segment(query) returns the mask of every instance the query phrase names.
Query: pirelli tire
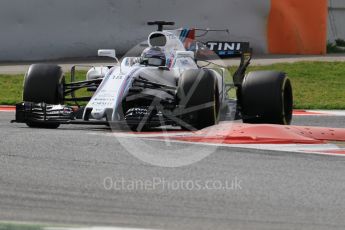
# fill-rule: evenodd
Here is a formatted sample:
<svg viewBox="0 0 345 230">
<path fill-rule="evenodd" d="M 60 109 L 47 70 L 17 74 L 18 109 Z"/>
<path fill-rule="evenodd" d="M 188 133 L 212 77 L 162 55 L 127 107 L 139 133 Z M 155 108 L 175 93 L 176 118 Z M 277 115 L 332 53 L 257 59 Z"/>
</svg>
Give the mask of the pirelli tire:
<svg viewBox="0 0 345 230">
<path fill-rule="evenodd" d="M 181 127 L 185 129 L 195 129 L 199 130 L 217 124 L 219 121 L 219 94 L 217 80 L 211 71 L 202 69 L 193 69 L 191 70 L 187 70 L 183 73 L 179 79 L 177 92 L 177 96 L 179 101 L 179 118 L 181 122 Z"/>
<path fill-rule="evenodd" d="M 60 66 L 52 64 L 34 64 L 29 67 L 29 69 L 24 78 L 23 101 L 28 102 L 40 103 L 53 104 L 51 105 L 63 104 L 64 92 L 63 87 L 64 79 L 63 72 Z"/>
<path fill-rule="evenodd" d="M 63 104 L 64 92 L 64 77 L 63 72 L 60 66 L 52 64 L 34 64 L 29 67 L 29 69 L 24 78 L 23 100 L 24 102 L 41 103 L 51 104 L 52 105 Z M 53 129 L 57 128 L 61 125 L 56 122 L 27 121 L 26 125 L 32 128 L 44 128 Z"/>
<path fill-rule="evenodd" d="M 293 93 L 291 83 L 285 73 L 272 71 L 258 71 L 254 72 L 250 72 L 244 79 L 241 90 L 241 100 L 243 122 L 248 123 L 259 123 L 276 124 L 287 125 L 291 123 L 293 106 Z"/>
</svg>

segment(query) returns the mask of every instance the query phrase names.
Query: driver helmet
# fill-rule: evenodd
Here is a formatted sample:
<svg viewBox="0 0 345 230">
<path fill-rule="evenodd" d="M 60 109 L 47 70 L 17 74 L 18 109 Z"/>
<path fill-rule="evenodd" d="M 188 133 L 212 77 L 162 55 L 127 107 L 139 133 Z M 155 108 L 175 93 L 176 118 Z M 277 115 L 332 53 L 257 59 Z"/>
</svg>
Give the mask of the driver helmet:
<svg viewBox="0 0 345 230">
<path fill-rule="evenodd" d="M 156 66 L 165 66 L 166 64 L 166 57 L 164 52 L 161 48 L 157 47 L 149 47 L 143 51 L 141 58 L 141 64 L 145 65 Z"/>
</svg>

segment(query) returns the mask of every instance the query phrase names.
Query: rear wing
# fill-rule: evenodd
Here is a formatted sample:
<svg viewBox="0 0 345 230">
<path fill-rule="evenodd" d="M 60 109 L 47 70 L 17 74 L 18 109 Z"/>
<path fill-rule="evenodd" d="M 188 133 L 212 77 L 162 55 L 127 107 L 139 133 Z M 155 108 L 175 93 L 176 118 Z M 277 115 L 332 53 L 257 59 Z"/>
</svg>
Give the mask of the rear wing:
<svg viewBox="0 0 345 230">
<path fill-rule="evenodd" d="M 217 41 L 215 40 L 203 42 L 198 39 L 204 37 L 210 32 L 224 32 L 229 34 L 229 30 L 227 29 L 216 30 L 214 29 L 186 28 L 182 28 L 174 30 L 175 35 L 178 36 L 181 41 L 185 46 L 186 50 L 195 52 L 197 55 L 204 58 L 209 57 L 214 57 L 216 55 L 221 58 L 232 58 L 241 57 L 243 53 L 250 51 L 250 42 L 230 41 Z"/>
<path fill-rule="evenodd" d="M 220 58 L 224 58 L 241 57 L 242 54 L 246 52 L 250 49 L 250 45 L 249 42 L 241 42 L 223 41 L 207 41 L 206 44 L 207 48 L 211 51 L 217 54 Z"/>
</svg>

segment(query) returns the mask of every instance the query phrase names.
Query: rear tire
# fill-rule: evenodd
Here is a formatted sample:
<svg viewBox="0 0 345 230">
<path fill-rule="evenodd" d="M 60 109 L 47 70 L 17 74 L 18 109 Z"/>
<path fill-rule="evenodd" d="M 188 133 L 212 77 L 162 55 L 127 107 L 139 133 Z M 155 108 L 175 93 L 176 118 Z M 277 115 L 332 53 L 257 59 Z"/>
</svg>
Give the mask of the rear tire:
<svg viewBox="0 0 345 230">
<path fill-rule="evenodd" d="M 44 103 L 53 105 L 62 104 L 64 96 L 63 88 L 64 78 L 62 70 L 60 66 L 52 64 L 35 64 L 31 65 L 24 79 L 24 84 L 23 99 L 25 102 Z"/>
<path fill-rule="evenodd" d="M 182 115 L 178 117 L 184 122 L 181 125 L 182 128 L 187 129 L 200 129 L 217 124 L 219 120 L 219 97 L 217 80 L 215 76 L 209 71 L 201 69 L 186 70 L 179 79 L 177 94 L 179 101 L 179 105 L 181 114 Z"/>
<path fill-rule="evenodd" d="M 241 94 L 241 100 L 243 122 L 248 123 L 258 123 L 279 124 L 286 125 L 291 123 L 293 106 L 293 96 L 291 82 L 285 73 L 272 71 L 257 71 L 255 72 L 251 72 L 246 76 L 242 85 Z"/>
</svg>

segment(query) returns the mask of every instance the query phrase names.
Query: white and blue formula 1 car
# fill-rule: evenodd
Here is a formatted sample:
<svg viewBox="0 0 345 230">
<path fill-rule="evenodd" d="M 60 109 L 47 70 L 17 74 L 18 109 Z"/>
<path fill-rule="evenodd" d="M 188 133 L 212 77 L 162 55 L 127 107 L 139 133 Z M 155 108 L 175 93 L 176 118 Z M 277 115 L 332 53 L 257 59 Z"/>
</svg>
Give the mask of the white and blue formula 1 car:
<svg viewBox="0 0 345 230">
<path fill-rule="evenodd" d="M 115 50 L 99 50 L 97 55 L 111 57 L 117 60 L 119 64 L 112 67 L 93 67 L 87 72 L 85 81 L 75 81 L 75 66 L 71 71 L 71 80 L 66 82 L 61 66 L 50 64 L 32 64 L 24 78 L 23 102 L 16 105 L 16 118 L 14 122 L 26 123 L 29 127 L 42 128 L 57 128 L 61 124 L 116 124 L 127 125 L 130 129 L 139 131 L 145 129 L 168 125 L 179 126 L 184 129 L 197 130 L 217 124 L 220 120 L 241 119 L 245 122 L 256 123 L 289 124 L 292 118 L 292 110 L 293 100 L 291 83 L 285 73 L 272 71 L 246 72 L 252 56 L 250 50 L 243 50 L 240 65 L 234 75 L 232 84 L 225 84 L 224 68 L 200 68 L 196 59 L 195 52 L 186 50 L 185 46 L 179 37 L 170 30 L 163 30 L 163 26 L 175 24 L 171 22 L 158 21 L 147 24 L 158 26 L 158 30 L 148 35 L 148 46 L 142 53 L 140 57 L 124 57 L 120 63 L 115 54 Z M 75 92 L 82 89 L 94 92 L 90 97 L 77 97 Z M 228 93 L 230 89 L 236 90 L 237 99 L 230 99 Z M 88 103 L 83 106 L 79 106 L 80 102 Z M 76 106 L 70 106 L 73 102 Z"/>
</svg>

